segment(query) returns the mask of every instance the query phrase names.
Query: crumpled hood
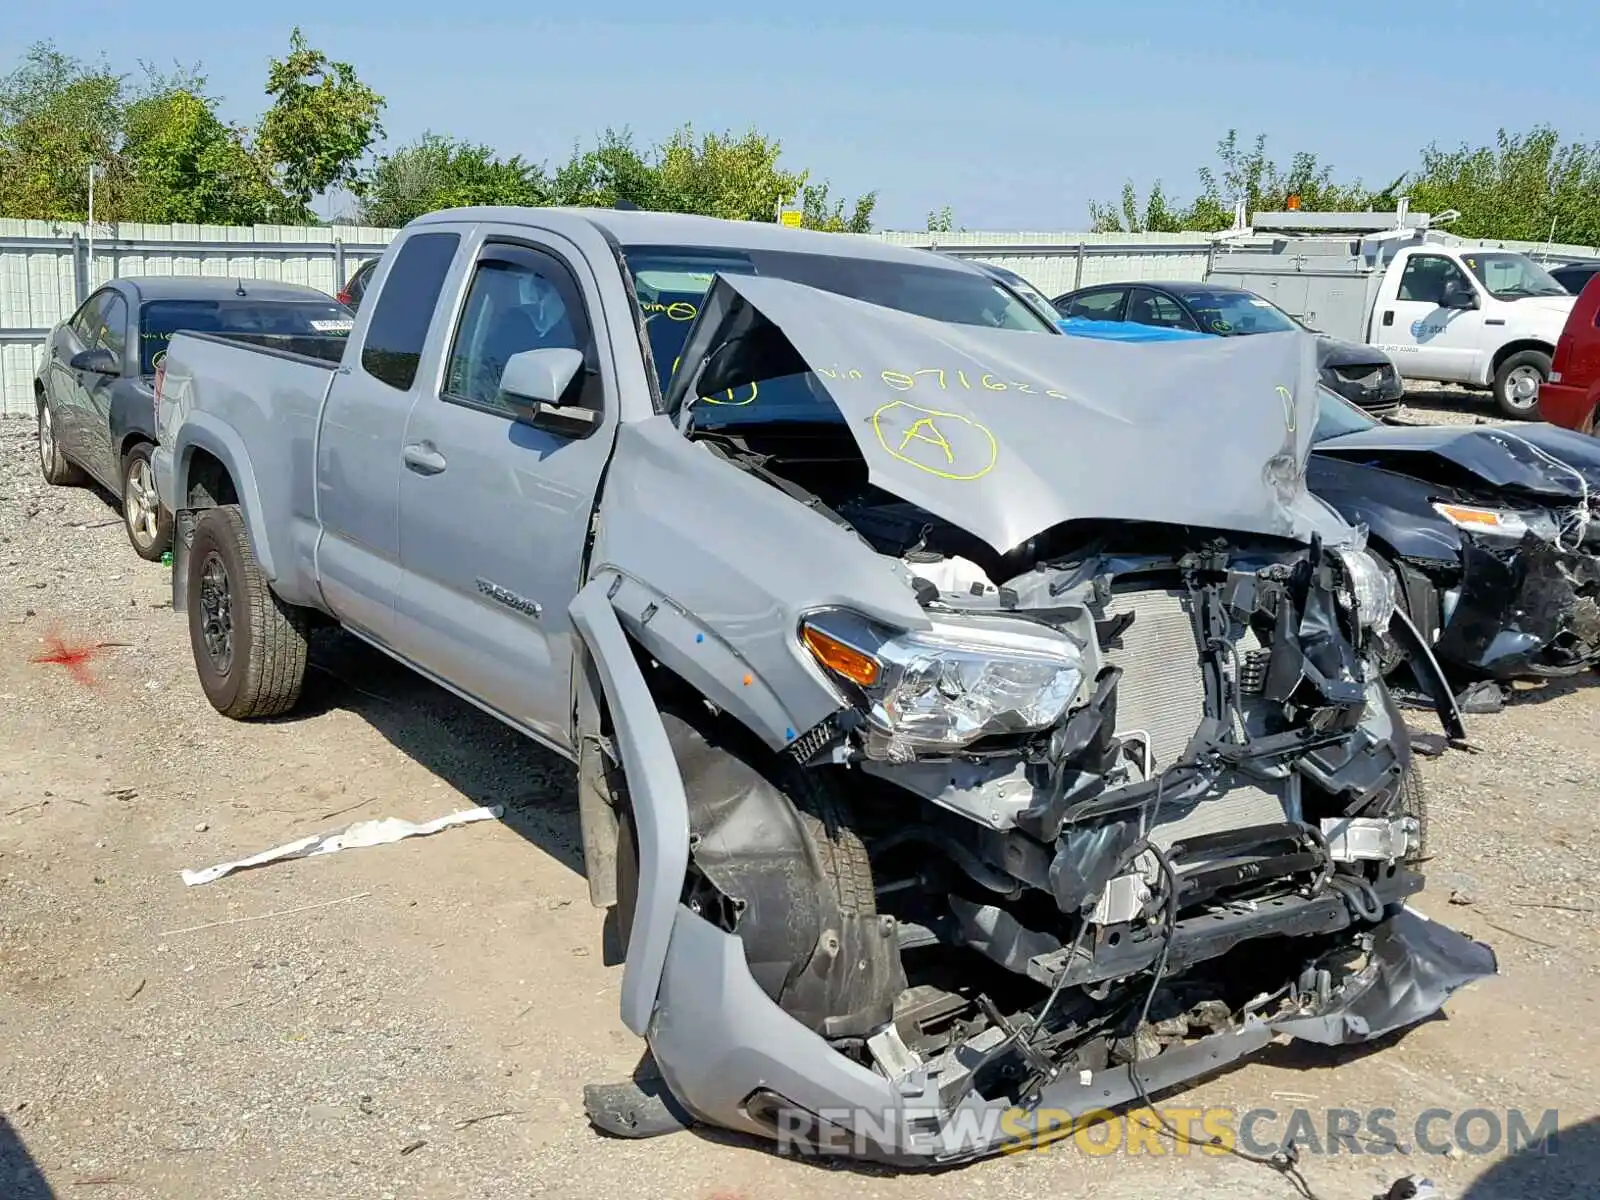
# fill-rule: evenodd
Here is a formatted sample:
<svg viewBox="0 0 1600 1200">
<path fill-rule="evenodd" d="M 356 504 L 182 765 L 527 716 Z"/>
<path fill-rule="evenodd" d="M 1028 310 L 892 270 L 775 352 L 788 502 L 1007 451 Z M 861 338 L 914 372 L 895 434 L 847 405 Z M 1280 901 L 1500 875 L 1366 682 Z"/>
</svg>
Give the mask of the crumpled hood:
<svg viewBox="0 0 1600 1200">
<path fill-rule="evenodd" d="M 1490 485 L 1563 500 L 1580 500 L 1585 490 L 1600 495 L 1600 443 L 1594 438 L 1544 423 L 1528 423 L 1515 426 L 1382 426 L 1324 440 L 1316 446 L 1316 452 L 1358 462 L 1366 454 L 1381 455 L 1392 462 L 1395 455 L 1431 455 L 1471 472 Z"/>
<path fill-rule="evenodd" d="M 756 381 L 811 371 L 844 418 L 875 485 L 969 531 L 1002 553 L 1062 522 L 1087 518 L 1162 522 L 1308 540 L 1314 532 L 1337 544 L 1353 532 L 1305 490 L 1304 470 L 1319 406 L 1315 338 L 1296 333 L 1138 345 L 955 325 L 914 316 L 776 278 L 718 275 L 686 344 L 666 404 L 675 413 L 688 395 L 712 395 Z"/>
</svg>

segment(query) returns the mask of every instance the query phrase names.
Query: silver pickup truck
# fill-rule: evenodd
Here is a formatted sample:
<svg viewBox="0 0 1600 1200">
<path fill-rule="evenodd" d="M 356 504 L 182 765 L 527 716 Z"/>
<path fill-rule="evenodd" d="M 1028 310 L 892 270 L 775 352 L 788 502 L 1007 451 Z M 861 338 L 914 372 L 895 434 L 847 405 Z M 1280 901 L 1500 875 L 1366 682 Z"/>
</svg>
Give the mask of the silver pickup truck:
<svg viewBox="0 0 1600 1200">
<path fill-rule="evenodd" d="M 1064 337 L 1005 286 L 968 265 L 866 239 L 641 212 L 482 208 L 433 213 L 406 227 L 383 258 L 338 361 L 194 333 L 173 338 L 159 395 L 158 489 L 178 519 L 173 607 L 187 614 L 198 677 L 216 709 L 237 719 L 285 713 L 301 694 L 311 625 L 330 619 L 575 763 L 591 899 L 615 910 L 626 954 L 620 1013 L 648 1041 L 657 1074 L 586 1089 L 587 1111 L 603 1130 L 640 1137 L 696 1121 L 898 1163 L 954 1162 L 1053 1134 L 1075 1115 L 1137 1101 L 1289 1036 L 1328 1044 L 1367 1040 L 1430 1016 L 1460 985 L 1495 970 L 1491 952 L 1405 906 L 1422 884 L 1425 818 L 1405 727 L 1372 663 L 1379 631 L 1396 623 L 1392 583 L 1354 531 L 1303 487 L 1318 386 L 1313 341 L 1302 334 L 1131 347 Z M 1411 630 L 1415 666 L 1437 670 Z"/>
</svg>

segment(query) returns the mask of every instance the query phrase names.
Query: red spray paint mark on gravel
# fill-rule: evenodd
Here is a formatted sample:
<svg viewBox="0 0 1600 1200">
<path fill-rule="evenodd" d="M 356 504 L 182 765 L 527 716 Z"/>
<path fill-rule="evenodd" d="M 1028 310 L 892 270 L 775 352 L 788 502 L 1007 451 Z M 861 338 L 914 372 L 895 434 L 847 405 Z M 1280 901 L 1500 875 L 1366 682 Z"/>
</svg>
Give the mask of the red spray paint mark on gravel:
<svg viewBox="0 0 1600 1200">
<path fill-rule="evenodd" d="M 31 661 L 36 664 L 61 665 L 79 683 L 87 687 L 96 687 L 98 683 L 88 668 L 93 659 L 106 645 L 102 643 L 69 644 L 60 635 L 51 634 L 44 637 L 45 653 L 34 657 Z"/>
</svg>

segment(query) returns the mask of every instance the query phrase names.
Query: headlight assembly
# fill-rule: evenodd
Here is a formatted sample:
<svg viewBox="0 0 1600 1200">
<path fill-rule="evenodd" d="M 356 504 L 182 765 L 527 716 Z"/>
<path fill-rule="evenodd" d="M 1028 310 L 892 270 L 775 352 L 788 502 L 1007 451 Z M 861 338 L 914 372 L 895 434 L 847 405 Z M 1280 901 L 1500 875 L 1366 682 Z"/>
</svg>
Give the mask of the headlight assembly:
<svg viewBox="0 0 1600 1200">
<path fill-rule="evenodd" d="M 1349 547 L 1338 547 L 1333 552 L 1344 569 L 1346 599 L 1353 604 L 1363 626 L 1376 631 L 1386 630 L 1397 606 L 1396 581 L 1386 566 L 1368 551 Z"/>
<path fill-rule="evenodd" d="M 952 752 L 990 735 L 1030 733 L 1049 727 L 1063 715 L 1083 684 L 1082 655 L 1076 643 L 1055 629 L 1016 619 L 938 618 L 930 630 L 875 637 L 861 623 L 842 614 L 818 614 L 803 622 L 800 639 L 816 660 L 835 677 L 856 685 L 869 729 L 867 753 L 893 761 L 907 761 L 919 752 Z"/>
<path fill-rule="evenodd" d="M 1460 529 L 1494 538 L 1518 542 L 1530 533 L 1544 540 L 1555 540 L 1559 532 L 1558 524 L 1550 513 L 1539 510 L 1510 510 L 1435 502 L 1432 507 L 1448 521 Z"/>
</svg>

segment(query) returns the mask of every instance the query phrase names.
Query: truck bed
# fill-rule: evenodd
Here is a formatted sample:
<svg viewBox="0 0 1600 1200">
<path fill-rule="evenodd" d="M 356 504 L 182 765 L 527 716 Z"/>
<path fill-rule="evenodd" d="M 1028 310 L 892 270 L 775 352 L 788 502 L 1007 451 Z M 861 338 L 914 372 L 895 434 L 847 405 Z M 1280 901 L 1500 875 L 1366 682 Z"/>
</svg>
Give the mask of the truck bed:
<svg viewBox="0 0 1600 1200">
<path fill-rule="evenodd" d="M 343 360 L 347 337 L 297 336 L 179 332 L 173 336 L 165 359 L 159 418 L 162 463 L 156 477 L 176 494 L 162 496 L 165 503 L 181 508 L 196 476 L 190 465 L 200 456 L 234 450 L 236 461 L 248 464 L 249 477 L 238 479 L 239 490 L 254 493 L 246 502 L 258 555 L 281 596 L 302 605 L 316 600 L 314 558 L 317 525 L 315 488 L 317 432 L 326 396 Z"/>
<path fill-rule="evenodd" d="M 318 365 L 340 365 L 349 339 L 347 334 L 293 335 L 237 332 L 223 333 L 181 331 L 185 337 L 234 345 L 253 350 L 271 352 L 274 356 L 311 361 Z"/>
</svg>

